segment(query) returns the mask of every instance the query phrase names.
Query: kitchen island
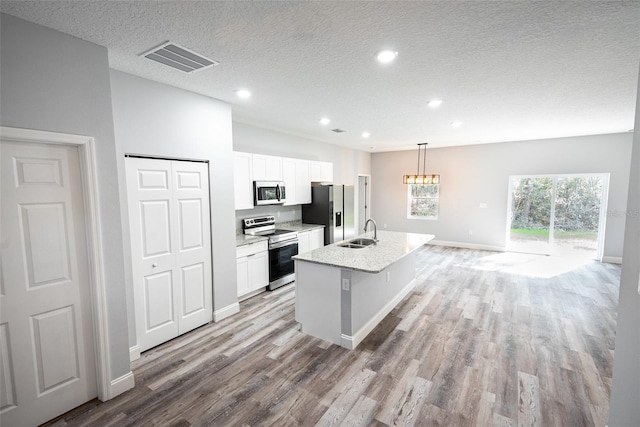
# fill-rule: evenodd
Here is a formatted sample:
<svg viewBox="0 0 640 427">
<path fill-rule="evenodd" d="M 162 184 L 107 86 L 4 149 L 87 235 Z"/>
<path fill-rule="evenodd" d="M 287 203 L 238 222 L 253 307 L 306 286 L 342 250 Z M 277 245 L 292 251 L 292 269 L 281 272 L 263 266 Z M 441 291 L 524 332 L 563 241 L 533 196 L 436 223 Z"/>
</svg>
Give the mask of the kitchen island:
<svg viewBox="0 0 640 427">
<path fill-rule="evenodd" d="M 400 232 L 378 231 L 378 243 L 361 248 L 342 247 L 347 242 L 338 242 L 294 257 L 296 278 L 295 320 L 301 324 L 302 332 L 334 343 L 348 349 L 354 349 L 397 304 L 415 287 L 416 262 L 415 251 L 432 239 L 433 235 Z M 366 233 L 358 238 L 372 238 L 374 233 Z"/>
</svg>

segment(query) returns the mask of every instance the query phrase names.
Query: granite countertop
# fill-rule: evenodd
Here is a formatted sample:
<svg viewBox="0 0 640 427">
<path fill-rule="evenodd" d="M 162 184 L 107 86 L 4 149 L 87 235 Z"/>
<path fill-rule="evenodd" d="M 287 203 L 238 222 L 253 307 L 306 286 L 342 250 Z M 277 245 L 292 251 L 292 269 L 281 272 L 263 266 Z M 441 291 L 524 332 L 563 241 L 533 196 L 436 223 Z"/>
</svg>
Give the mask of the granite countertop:
<svg viewBox="0 0 640 427">
<path fill-rule="evenodd" d="M 309 224 L 305 224 L 298 221 L 293 222 L 277 223 L 276 226 L 277 229 L 282 229 L 300 232 L 310 231 L 315 229 L 324 228 L 324 225 Z M 256 236 L 240 234 L 236 234 L 236 247 L 238 247 L 262 241 L 267 241 L 269 237 L 263 236 Z"/>
<path fill-rule="evenodd" d="M 316 229 L 324 228 L 324 225 L 311 224 L 307 224 L 299 222 L 288 222 L 284 223 L 276 224 L 276 229 L 283 229 L 300 232 L 310 231 Z"/>
<path fill-rule="evenodd" d="M 371 273 L 379 273 L 390 265 L 416 250 L 429 241 L 433 239 L 434 235 L 385 231 L 378 231 L 378 240 L 377 244 L 357 249 L 339 247 L 343 242 L 339 242 L 301 254 L 294 256 L 293 260 L 310 262 L 340 268 Z M 357 237 L 373 238 L 373 232 L 368 232 Z"/>
<path fill-rule="evenodd" d="M 238 247 L 262 241 L 267 241 L 269 237 L 263 236 L 256 236 L 240 234 L 236 234 L 236 247 Z"/>
</svg>

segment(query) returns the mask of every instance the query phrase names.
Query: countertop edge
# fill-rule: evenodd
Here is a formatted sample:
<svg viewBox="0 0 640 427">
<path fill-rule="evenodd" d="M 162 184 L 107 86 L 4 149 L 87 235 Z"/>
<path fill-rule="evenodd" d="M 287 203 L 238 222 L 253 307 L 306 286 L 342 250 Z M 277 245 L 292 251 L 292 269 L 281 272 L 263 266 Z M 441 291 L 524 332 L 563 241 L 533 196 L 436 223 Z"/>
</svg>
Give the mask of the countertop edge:
<svg viewBox="0 0 640 427">
<path fill-rule="evenodd" d="M 434 238 L 434 235 L 418 233 L 396 232 L 391 233 L 403 233 L 406 235 L 419 235 L 424 237 L 424 241 L 423 243 L 412 248 L 398 257 L 394 257 L 382 267 L 369 269 L 365 268 L 361 268 L 354 266 L 350 266 L 325 260 L 315 260 L 306 258 L 304 255 L 297 255 L 292 257 L 294 261 L 301 262 L 306 262 L 336 268 L 347 270 L 364 272 L 365 273 L 376 274 L 381 272 L 393 264 L 421 248 Z M 331 249 L 340 243 L 340 242 L 307 252 L 307 254 L 314 252 L 314 251 Z M 347 250 L 355 250 L 353 249 L 344 249 Z M 364 248 L 361 250 L 365 250 L 368 248 Z"/>
</svg>

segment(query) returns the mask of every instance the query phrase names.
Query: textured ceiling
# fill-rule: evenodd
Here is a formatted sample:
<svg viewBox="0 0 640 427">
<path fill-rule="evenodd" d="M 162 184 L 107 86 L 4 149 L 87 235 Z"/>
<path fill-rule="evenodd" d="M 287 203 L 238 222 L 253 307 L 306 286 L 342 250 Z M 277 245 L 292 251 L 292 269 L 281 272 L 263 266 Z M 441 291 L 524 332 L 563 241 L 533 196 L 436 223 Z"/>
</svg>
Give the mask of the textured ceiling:
<svg viewBox="0 0 640 427">
<path fill-rule="evenodd" d="M 416 143 L 428 141 L 432 147 L 630 131 L 633 125 L 640 58 L 640 1 L 452 1 L 386 2 L 164 1 L 1 1 L 1 11 L 107 47 L 112 68 L 217 98 L 233 104 L 234 120 L 367 151 L 414 149 Z M 188 75 L 138 56 L 168 39 L 220 62 L 218 66 Z M 391 48 L 400 52 L 394 64 L 380 65 L 373 56 L 381 48 Z M 250 100 L 240 101 L 234 91 L 244 86 L 254 92 Z M 440 109 L 428 109 L 426 102 L 437 97 L 444 101 Z M 329 127 L 318 124 L 321 116 L 332 118 Z M 337 126 L 348 131 L 340 134 L 329 131 Z M 360 137 L 363 130 L 371 132 L 369 140 Z M 460 120 L 463 126 L 452 128 L 450 122 Z"/>
</svg>

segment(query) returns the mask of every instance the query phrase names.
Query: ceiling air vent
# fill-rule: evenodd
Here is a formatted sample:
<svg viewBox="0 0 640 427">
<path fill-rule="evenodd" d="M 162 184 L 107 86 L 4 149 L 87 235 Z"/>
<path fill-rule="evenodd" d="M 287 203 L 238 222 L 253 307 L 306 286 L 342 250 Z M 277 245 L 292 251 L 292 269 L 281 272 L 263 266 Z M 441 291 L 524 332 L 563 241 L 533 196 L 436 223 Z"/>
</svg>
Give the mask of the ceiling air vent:
<svg viewBox="0 0 640 427">
<path fill-rule="evenodd" d="M 189 73 L 220 64 L 217 61 L 203 57 L 203 56 L 169 41 L 141 55 L 147 58 L 184 72 Z"/>
<path fill-rule="evenodd" d="M 339 128 L 334 128 L 336 129 L 332 129 L 330 130 L 336 133 L 342 133 L 347 131 Z"/>
</svg>

